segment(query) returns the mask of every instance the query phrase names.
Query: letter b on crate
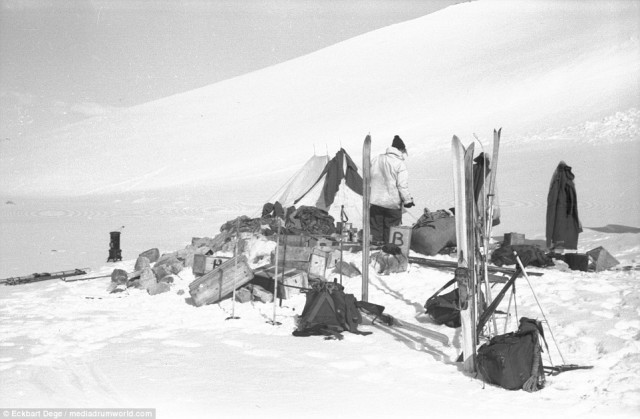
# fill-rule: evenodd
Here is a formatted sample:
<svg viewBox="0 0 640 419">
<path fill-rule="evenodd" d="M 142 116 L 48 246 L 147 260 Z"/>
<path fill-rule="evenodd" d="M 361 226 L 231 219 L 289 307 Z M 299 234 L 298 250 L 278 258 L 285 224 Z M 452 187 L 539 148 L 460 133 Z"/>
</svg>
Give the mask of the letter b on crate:
<svg viewBox="0 0 640 419">
<path fill-rule="evenodd" d="M 389 243 L 398 246 L 401 250 L 404 256 L 408 257 L 411 240 L 412 228 L 408 226 L 398 226 L 390 228 L 389 239 Z"/>
</svg>

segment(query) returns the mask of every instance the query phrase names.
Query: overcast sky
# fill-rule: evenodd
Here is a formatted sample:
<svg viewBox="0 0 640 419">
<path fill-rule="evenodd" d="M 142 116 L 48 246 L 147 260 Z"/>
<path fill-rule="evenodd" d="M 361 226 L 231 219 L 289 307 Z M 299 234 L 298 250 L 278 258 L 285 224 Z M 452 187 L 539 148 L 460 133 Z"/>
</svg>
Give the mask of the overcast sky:
<svg viewBox="0 0 640 419">
<path fill-rule="evenodd" d="M 114 107 L 126 107 L 197 88 L 294 58 L 378 28 L 419 17 L 460 1 L 455 0 L 101 0 L 1 0 L 0 30 L 0 140 L 17 139 L 25 135 L 34 135 L 86 117 L 103 113 Z"/>
</svg>

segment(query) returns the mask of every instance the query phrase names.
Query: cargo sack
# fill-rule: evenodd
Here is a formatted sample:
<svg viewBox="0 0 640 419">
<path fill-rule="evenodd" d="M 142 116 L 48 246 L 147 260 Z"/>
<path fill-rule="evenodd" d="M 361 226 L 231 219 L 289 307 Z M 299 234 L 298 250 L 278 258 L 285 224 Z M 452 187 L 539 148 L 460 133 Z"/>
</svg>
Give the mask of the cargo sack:
<svg viewBox="0 0 640 419">
<path fill-rule="evenodd" d="M 445 325 L 452 328 L 456 328 L 461 326 L 459 290 L 457 288 L 450 292 L 442 295 L 439 294 L 457 281 L 454 277 L 428 299 L 425 304 L 426 313 L 436 324 Z M 486 308 L 486 303 L 484 298 L 484 294 L 480 291 L 479 296 L 479 316 L 483 313 Z"/>
<path fill-rule="evenodd" d="M 336 232 L 334 218 L 326 211 L 316 207 L 305 206 L 301 206 L 287 218 L 288 223 L 286 226 L 289 230 L 293 230 L 297 234 L 304 232 L 314 235 L 321 235 L 328 236 Z M 300 226 L 300 231 L 296 232 L 293 225 L 290 225 L 290 221 L 295 221 L 295 224 Z"/>
<path fill-rule="evenodd" d="M 447 247 L 452 247 L 456 245 L 455 219 L 450 212 L 443 210 L 432 212 L 425 208 L 424 213 L 413 227 L 411 238 L 410 250 L 429 256 L 433 256 L 437 254 Z"/>
<path fill-rule="evenodd" d="M 476 366 L 478 371 L 486 382 L 511 390 L 523 389 L 529 392 L 534 392 L 544 387 L 545 379 L 541 353 L 540 336 L 544 337 L 541 322 L 523 317 L 520 321 L 519 331 L 493 337 L 490 341 L 482 345 L 477 351 Z"/>
<path fill-rule="evenodd" d="M 459 293 L 457 288 L 447 294 L 439 295 L 442 291 L 450 286 L 455 282 L 455 278 L 448 282 L 432 296 L 427 300 L 424 306 L 427 314 L 436 324 L 443 325 L 453 328 L 461 327 L 461 320 L 459 306 Z"/>
<path fill-rule="evenodd" d="M 298 321 L 297 330 L 293 332 L 293 336 L 302 336 L 323 335 L 333 338 L 342 339 L 341 332 L 346 331 L 357 334 L 371 334 L 358 331 L 357 326 L 362 323 L 362 316 L 356 305 L 356 299 L 353 294 L 345 294 L 343 286 L 334 282 L 326 282 L 322 281 L 314 284 L 311 290 L 306 293 L 306 302 L 302 313 Z"/>
</svg>

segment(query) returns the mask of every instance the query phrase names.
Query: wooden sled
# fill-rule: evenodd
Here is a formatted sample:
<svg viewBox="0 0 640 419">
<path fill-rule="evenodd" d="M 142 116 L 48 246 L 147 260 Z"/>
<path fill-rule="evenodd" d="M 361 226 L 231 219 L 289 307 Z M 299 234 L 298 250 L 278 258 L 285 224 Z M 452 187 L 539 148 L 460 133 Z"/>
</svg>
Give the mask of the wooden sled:
<svg viewBox="0 0 640 419">
<path fill-rule="evenodd" d="M 17 277 L 13 277 L 4 279 L 0 279 L 0 283 L 4 283 L 7 285 L 14 285 L 30 283 L 60 278 L 64 280 L 69 276 L 86 275 L 90 268 L 84 268 L 82 269 L 77 269 L 47 273 L 35 273 L 30 275 Z"/>
</svg>

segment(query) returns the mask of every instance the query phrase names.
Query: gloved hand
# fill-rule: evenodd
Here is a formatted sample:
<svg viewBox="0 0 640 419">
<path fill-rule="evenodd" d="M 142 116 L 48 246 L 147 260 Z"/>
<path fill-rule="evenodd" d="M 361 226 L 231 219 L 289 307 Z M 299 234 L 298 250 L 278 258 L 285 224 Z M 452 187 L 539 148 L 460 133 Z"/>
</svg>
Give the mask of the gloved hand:
<svg viewBox="0 0 640 419">
<path fill-rule="evenodd" d="M 414 203 L 412 200 L 411 202 L 405 203 L 404 206 L 406 208 L 410 208 L 416 205 Z"/>
</svg>

